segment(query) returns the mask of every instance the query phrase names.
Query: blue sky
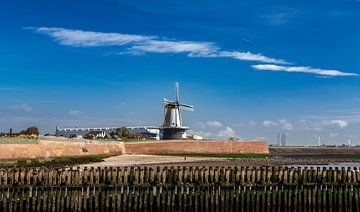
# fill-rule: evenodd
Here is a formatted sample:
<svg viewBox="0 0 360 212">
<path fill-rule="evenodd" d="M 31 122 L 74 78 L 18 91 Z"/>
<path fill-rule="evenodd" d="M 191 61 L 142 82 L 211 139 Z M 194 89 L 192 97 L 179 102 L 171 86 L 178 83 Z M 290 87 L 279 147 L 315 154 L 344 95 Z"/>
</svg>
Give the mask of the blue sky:
<svg viewBox="0 0 360 212">
<path fill-rule="evenodd" d="M 117 1 L 113 0 L 95 1 L 36 1 L 4 0 L 0 8 L 0 130 L 21 129 L 30 125 L 38 125 L 43 132 L 53 132 L 55 126 L 68 127 L 76 126 L 89 127 L 107 126 L 162 125 L 162 98 L 174 96 L 174 83 L 179 80 L 181 89 L 181 100 L 196 107 L 195 113 L 183 111 L 184 121 L 194 133 L 213 138 L 226 138 L 232 136 L 244 139 L 265 139 L 270 143 L 276 143 L 276 133 L 287 133 L 288 144 L 296 145 L 300 144 L 311 145 L 316 144 L 315 137 L 320 135 L 327 144 L 344 143 L 350 137 L 353 144 L 360 144 L 360 57 L 360 1 L 352 0 L 277 1 L 158 1 L 149 3 L 145 1 Z"/>
</svg>

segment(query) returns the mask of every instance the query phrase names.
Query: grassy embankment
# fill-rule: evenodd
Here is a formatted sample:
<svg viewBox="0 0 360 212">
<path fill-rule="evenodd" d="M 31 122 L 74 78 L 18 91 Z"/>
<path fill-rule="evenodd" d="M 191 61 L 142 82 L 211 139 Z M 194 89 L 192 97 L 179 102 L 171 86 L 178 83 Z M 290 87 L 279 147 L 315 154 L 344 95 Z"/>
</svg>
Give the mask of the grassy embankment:
<svg viewBox="0 0 360 212">
<path fill-rule="evenodd" d="M 305 159 L 360 159 L 360 154 L 321 154 L 319 155 L 287 155 L 286 157 L 292 158 Z"/>
<path fill-rule="evenodd" d="M 134 143 L 139 142 L 146 142 L 155 141 L 153 140 L 145 140 L 131 139 L 124 139 L 122 140 L 104 140 L 107 141 L 114 141 L 127 143 L 134 142 Z"/>
<path fill-rule="evenodd" d="M 19 136 L 15 137 L 0 137 L 0 141 L 25 141 L 23 140 L 27 141 L 26 140 L 32 141 L 35 140 L 39 140 L 39 137 L 35 136 L 37 137 L 33 136 Z"/>
<path fill-rule="evenodd" d="M 49 159 L 23 159 L 15 161 L 4 161 L 0 162 L 0 168 L 18 168 L 37 167 L 58 167 L 71 166 L 75 166 L 81 164 L 93 163 L 100 162 L 104 161 L 104 159 L 114 155 L 99 155 L 95 156 L 73 157 L 60 157 Z"/>
<path fill-rule="evenodd" d="M 193 157 L 207 157 L 224 158 L 264 158 L 271 157 L 271 155 L 269 154 L 241 154 L 223 153 L 168 153 L 164 154 L 156 154 L 159 155 L 170 156 L 174 156 Z"/>
<path fill-rule="evenodd" d="M 271 154 L 275 157 L 287 158 L 310 159 L 360 159 L 360 147 L 342 147 L 328 146 L 324 147 L 304 146 L 287 146 L 285 147 L 270 147 L 269 149 Z"/>
</svg>

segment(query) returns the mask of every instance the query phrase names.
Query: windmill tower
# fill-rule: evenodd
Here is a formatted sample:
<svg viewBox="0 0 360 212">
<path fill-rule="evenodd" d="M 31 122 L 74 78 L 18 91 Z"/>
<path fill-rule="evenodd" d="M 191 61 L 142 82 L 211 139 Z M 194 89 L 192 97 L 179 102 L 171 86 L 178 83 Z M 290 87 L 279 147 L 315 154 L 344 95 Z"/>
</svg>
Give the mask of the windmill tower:
<svg viewBox="0 0 360 212">
<path fill-rule="evenodd" d="M 185 137 L 186 137 L 186 132 L 189 128 L 182 125 L 182 119 L 180 109 L 194 111 L 194 106 L 186 104 L 183 104 L 179 102 L 179 84 L 180 83 L 176 82 L 176 99 L 175 101 L 164 98 L 164 119 L 163 124 L 161 128 L 163 137 L 163 139 L 181 139 Z"/>
</svg>

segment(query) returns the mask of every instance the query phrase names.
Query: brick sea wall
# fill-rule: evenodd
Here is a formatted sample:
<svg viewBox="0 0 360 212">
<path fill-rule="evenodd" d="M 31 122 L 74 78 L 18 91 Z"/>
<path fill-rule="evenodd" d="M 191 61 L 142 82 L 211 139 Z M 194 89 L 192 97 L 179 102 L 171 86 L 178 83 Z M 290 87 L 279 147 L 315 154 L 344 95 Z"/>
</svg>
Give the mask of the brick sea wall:
<svg viewBox="0 0 360 212">
<path fill-rule="evenodd" d="M 66 156 L 85 156 L 94 155 L 117 154 L 174 154 L 189 153 L 212 154 L 269 154 L 268 146 L 266 142 L 254 142 L 222 141 L 168 141 L 146 142 L 135 142 L 131 143 L 113 142 L 68 142 L 48 141 L 41 140 L 40 142 L 32 144 L 0 144 L 0 160 L 32 159 L 33 158 L 50 158 Z"/>
<path fill-rule="evenodd" d="M 68 156 L 85 156 L 94 155 L 117 154 L 125 154 L 125 148 L 123 144 L 97 144 L 93 143 L 71 142 L 53 142 L 41 141 L 37 144 L 0 144 L 0 160 L 12 160 L 21 159 L 44 158 L 50 158 Z"/>
<path fill-rule="evenodd" d="M 262 141 L 253 142 L 231 141 L 192 141 L 169 141 L 147 142 L 125 143 L 126 154 L 171 154 L 190 153 L 213 154 L 223 153 L 224 154 L 269 154 L 269 151 L 267 143 Z"/>
</svg>

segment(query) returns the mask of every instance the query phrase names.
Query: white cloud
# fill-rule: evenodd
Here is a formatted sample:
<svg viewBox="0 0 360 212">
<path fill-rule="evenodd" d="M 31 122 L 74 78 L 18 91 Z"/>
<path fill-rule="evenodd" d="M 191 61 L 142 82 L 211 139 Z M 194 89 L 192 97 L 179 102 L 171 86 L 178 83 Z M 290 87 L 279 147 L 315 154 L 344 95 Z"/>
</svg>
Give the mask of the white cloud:
<svg viewBox="0 0 360 212">
<path fill-rule="evenodd" d="M 236 137 L 236 131 L 230 127 L 227 126 L 227 127 L 220 129 L 218 129 L 220 126 L 219 127 L 215 121 L 214 123 L 216 127 L 216 129 L 212 128 L 208 128 L 206 129 L 210 131 L 203 131 L 189 130 L 189 133 L 202 136 L 203 138 L 212 139 L 227 139 L 231 137 Z M 224 125 L 220 125 L 222 126 Z M 207 126 L 207 123 L 206 124 Z"/>
<path fill-rule="evenodd" d="M 26 104 L 19 104 L 21 105 L 16 105 L 11 107 L 11 109 L 20 110 L 27 112 L 31 112 L 32 111 L 32 107 L 30 105 Z"/>
<path fill-rule="evenodd" d="M 285 119 L 279 119 L 278 121 L 274 121 L 268 120 L 263 121 L 263 126 L 266 127 L 270 128 L 271 127 L 280 127 L 284 130 L 290 131 L 294 129 L 294 128 L 293 124 L 288 121 Z"/>
<path fill-rule="evenodd" d="M 274 122 L 270 120 L 265 120 L 264 122 L 263 120 L 263 125 L 266 127 L 271 127 L 278 126 L 278 123 Z"/>
<path fill-rule="evenodd" d="M 293 124 L 288 121 L 289 120 L 283 119 L 279 119 L 278 121 L 281 126 L 281 128 L 285 130 L 290 131 L 294 129 Z"/>
<path fill-rule="evenodd" d="M 285 119 L 280 119 L 277 121 L 281 124 L 285 124 L 289 122 Z"/>
<path fill-rule="evenodd" d="M 331 132 L 330 131 L 329 136 L 333 138 L 338 136 L 339 134 L 340 133 L 335 133 Z"/>
<path fill-rule="evenodd" d="M 85 47 L 111 46 L 122 46 L 130 43 L 143 41 L 155 38 L 151 36 L 133 35 L 131 34 L 111 33 L 94 32 L 90 31 L 76 30 L 62 28 L 48 27 L 38 27 L 40 28 L 33 27 L 25 28 L 34 30 L 39 33 L 45 34 L 53 38 L 61 44 L 63 45 Z"/>
<path fill-rule="evenodd" d="M 310 67 L 294 66 L 282 66 L 270 64 L 262 64 L 258 65 L 252 65 L 252 69 L 253 68 L 257 70 L 276 71 L 290 72 L 307 73 L 315 74 L 325 76 L 333 76 L 331 77 L 340 76 L 359 76 L 357 75 L 359 74 L 342 72 L 337 70 L 330 70 L 314 68 Z"/>
<path fill-rule="evenodd" d="M 7 87 L 0 87 L 0 91 L 25 91 L 21 89 L 19 89 Z"/>
<path fill-rule="evenodd" d="M 236 131 L 229 127 L 224 128 L 226 129 L 221 130 L 217 133 L 217 137 L 222 138 L 226 138 L 235 137 L 236 135 Z"/>
<path fill-rule="evenodd" d="M 318 126 L 311 128 L 311 130 L 318 132 L 322 131 L 322 128 Z"/>
<path fill-rule="evenodd" d="M 282 59 L 280 59 L 270 58 L 261 54 L 254 54 L 250 52 L 229 51 L 228 51 L 222 51 L 218 53 L 217 57 L 226 57 L 235 59 L 239 60 L 250 61 L 264 62 L 268 63 L 283 64 L 289 64 L 289 63 Z"/>
<path fill-rule="evenodd" d="M 132 34 L 112 33 L 108 33 L 69 29 L 50 27 L 28 27 L 24 29 L 34 30 L 36 32 L 47 35 L 53 38 L 62 45 L 81 47 L 117 46 L 127 46 L 127 51 L 119 53 L 122 54 L 129 54 L 140 55 L 146 53 L 186 53 L 190 57 L 196 57 L 219 58 L 224 57 L 239 60 L 283 64 L 287 64 L 286 60 L 268 57 L 258 53 L 231 51 L 220 50 L 215 43 L 207 42 L 185 41 L 178 41 L 162 38 L 155 36 L 147 36 Z"/>
<path fill-rule="evenodd" d="M 269 24 L 277 26 L 278 25 L 282 25 L 287 23 L 289 19 L 293 17 L 294 16 L 293 11 L 279 11 L 277 12 L 273 12 L 266 14 L 262 15 L 261 17 L 265 19 Z"/>
<path fill-rule="evenodd" d="M 206 122 L 206 125 L 216 128 L 224 126 L 223 125 L 223 124 L 217 121 L 210 121 Z"/>
<path fill-rule="evenodd" d="M 327 120 L 323 121 L 323 124 L 328 125 L 336 125 L 340 128 L 345 128 L 349 125 L 348 121 L 344 120 Z"/>
<path fill-rule="evenodd" d="M 257 125 L 255 121 L 249 121 L 248 124 L 250 127 L 255 127 Z"/>
<path fill-rule="evenodd" d="M 185 54 L 189 57 L 218 58 L 229 58 L 244 61 L 251 61 L 264 63 L 281 64 L 290 64 L 283 59 L 279 59 L 266 56 L 259 53 L 252 53 L 248 51 L 230 51 L 219 48 L 216 44 L 211 42 L 187 41 L 178 41 L 157 36 L 147 36 L 134 34 L 110 33 L 87 31 L 75 29 L 71 29 L 51 27 L 28 27 L 24 29 L 34 30 L 35 32 L 47 35 L 51 37 L 56 41 L 62 45 L 78 47 L 90 47 L 113 46 L 121 47 L 119 55 L 127 54 L 138 55 L 142 55 L 146 53 L 156 53 Z M 348 76 L 358 76 L 358 74 L 352 73 L 347 73 L 336 70 L 330 70 L 299 66 L 283 66 L 267 64 L 252 65 L 252 67 L 257 70 L 296 72 L 309 73 L 316 74 L 323 77 Z"/>
<path fill-rule="evenodd" d="M 197 135 L 201 136 L 206 139 L 212 138 L 214 137 L 214 133 L 212 132 L 203 131 L 199 131 L 189 130 L 189 134 Z"/>
<path fill-rule="evenodd" d="M 294 128 L 292 124 L 290 123 L 285 123 L 282 125 L 282 129 L 289 131 L 293 130 Z"/>
<path fill-rule="evenodd" d="M 77 110 L 71 110 L 68 112 L 70 113 L 68 114 L 73 116 L 81 114 L 81 111 Z"/>
<path fill-rule="evenodd" d="M 206 55 L 217 50 L 217 48 L 213 43 L 203 42 L 180 41 L 166 41 L 150 40 L 138 45 L 135 45 L 129 48 L 130 53 L 131 52 L 140 52 L 163 53 L 190 53 L 194 55 L 198 54 L 202 54 Z"/>
</svg>

